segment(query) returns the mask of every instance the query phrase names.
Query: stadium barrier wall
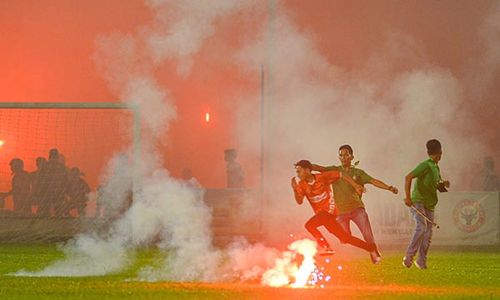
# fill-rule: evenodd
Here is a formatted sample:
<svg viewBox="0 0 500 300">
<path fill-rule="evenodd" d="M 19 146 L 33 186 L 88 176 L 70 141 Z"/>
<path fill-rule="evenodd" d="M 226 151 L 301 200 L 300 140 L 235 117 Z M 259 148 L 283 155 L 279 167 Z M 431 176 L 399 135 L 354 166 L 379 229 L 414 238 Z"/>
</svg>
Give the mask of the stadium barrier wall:
<svg viewBox="0 0 500 300">
<path fill-rule="evenodd" d="M 432 245 L 461 246 L 483 246 L 500 244 L 500 192 L 450 192 L 439 194 L 439 201 L 435 211 L 435 221 L 441 228 L 434 228 L 432 241 Z M 375 237 L 380 244 L 404 244 L 408 243 L 415 226 L 408 207 L 399 202 L 395 204 L 390 205 L 382 205 L 369 209 L 369 214 L 373 224 Z"/>
<path fill-rule="evenodd" d="M 21 216 L 8 209 L 0 209 L 0 242 L 5 244 L 42 243 L 64 242 L 79 233 L 96 231 L 108 227 L 111 219 L 101 217 L 97 218 L 93 217 L 73 218 L 38 217 L 34 216 L 30 217 Z M 212 227 L 214 244 L 218 246 L 224 246 L 241 236 L 252 242 L 258 241 L 258 234 L 259 220 L 253 217 L 245 217 L 245 203 L 251 203 L 255 201 L 243 201 L 248 198 L 256 199 L 258 191 L 247 189 L 207 189 L 204 195 L 204 201 L 212 211 Z M 113 214 L 113 218 L 119 217 Z"/>
</svg>

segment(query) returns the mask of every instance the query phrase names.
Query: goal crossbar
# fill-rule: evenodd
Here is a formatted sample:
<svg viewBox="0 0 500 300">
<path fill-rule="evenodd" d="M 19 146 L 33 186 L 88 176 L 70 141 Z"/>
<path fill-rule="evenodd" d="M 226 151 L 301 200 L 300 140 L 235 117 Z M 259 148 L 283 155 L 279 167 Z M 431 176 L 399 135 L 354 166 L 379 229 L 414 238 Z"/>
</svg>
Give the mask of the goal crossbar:
<svg viewBox="0 0 500 300">
<path fill-rule="evenodd" d="M 11 108 L 14 109 L 73 109 L 129 109 L 134 110 L 138 109 L 138 106 L 124 103 L 114 102 L 0 102 L 0 108 L 5 109 Z"/>
</svg>

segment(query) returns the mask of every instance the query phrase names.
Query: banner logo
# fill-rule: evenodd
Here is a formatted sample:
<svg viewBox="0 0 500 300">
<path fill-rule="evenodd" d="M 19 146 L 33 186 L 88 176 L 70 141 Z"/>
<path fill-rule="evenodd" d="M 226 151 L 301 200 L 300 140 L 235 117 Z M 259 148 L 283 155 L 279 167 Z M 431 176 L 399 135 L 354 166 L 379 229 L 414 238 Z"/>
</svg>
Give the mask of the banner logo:
<svg viewBox="0 0 500 300">
<path fill-rule="evenodd" d="M 467 233 L 471 233 L 477 231 L 485 222 L 485 213 L 484 209 L 479 202 L 475 200 L 465 199 L 458 203 L 455 207 L 453 211 L 453 217 L 455 226 L 462 231 Z"/>
</svg>

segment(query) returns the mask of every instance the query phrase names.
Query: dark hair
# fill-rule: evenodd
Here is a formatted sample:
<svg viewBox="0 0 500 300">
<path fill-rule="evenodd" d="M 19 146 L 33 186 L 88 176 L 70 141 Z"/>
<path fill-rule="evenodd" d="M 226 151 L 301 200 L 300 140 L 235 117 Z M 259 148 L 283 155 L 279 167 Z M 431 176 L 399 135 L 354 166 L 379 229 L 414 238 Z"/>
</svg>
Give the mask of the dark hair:
<svg viewBox="0 0 500 300">
<path fill-rule="evenodd" d="M 310 161 L 306 160 L 301 160 L 294 164 L 295 167 L 301 167 L 303 168 L 312 170 L 312 165 Z"/>
<path fill-rule="evenodd" d="M 24 162 L 23 160 L 18 158 L 15 158 L 10 161 L 9 165 L 14 167 L 15 166 L 16 166 L 22 169 L 23 167 L 24 169 Z"/>
<path fill-rule="evenodd" d="M 49 159 L 58 159 L 59 157 L 59 153 L 58 149 L 54 148 L 49 151 Z"/>
<path fill-rule="evenodd" d="M 426 146 L 428 155 L 431 155 L 440 154 L 442 150 L 441 145 L 441 144 L 437 139 L 434 139 L 427 141 Z"/>
<path fill-rule="evenodd" d="M 353 154 L 353 150 L 351 146 L 347 144 L 345 145 L 340 146 L 339 151 L 339 152 L 344 149 L 346 149 L 352 156 Z"/>
<path fill-rule="evenodd" d="M 237 154 L 237 150 L 233 148 L 228 148 L 230 149 L 225 149 L 224 152 L 225 154 L 230 155 L 235 155 Z"/>
<path fill-rule="evenodd" d="M 84 176 L 84 172 L 83 174 L 78 167 L 74 167 L 70 169 L 70 174 L 76 176 Z"/>
<path fill-rule="evenodd" d="M 224 154 L 225 160 L 235 160 L 237 157 L 238 156 L 237 151 L 236 149 L 230 148 L 231 149 L 226 149 L 224 150 Z"/>
</svg>

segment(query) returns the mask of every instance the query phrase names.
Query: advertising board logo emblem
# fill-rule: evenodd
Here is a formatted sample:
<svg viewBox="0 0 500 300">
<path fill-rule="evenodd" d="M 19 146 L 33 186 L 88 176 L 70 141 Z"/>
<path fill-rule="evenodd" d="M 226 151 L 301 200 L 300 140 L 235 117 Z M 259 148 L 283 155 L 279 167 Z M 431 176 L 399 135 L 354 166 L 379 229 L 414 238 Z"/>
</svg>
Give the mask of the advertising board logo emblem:
<svg viewBox="0 0 500 300">
<path fill-rule="evenodd" d="M 471 233 L 476 231 L 484 224 L 485 220 L 485 213 L 484 209 L 478 201 L 469 199 L 466 199 L 459 202 L 455 207 L 453 211 L 453 218 L 455 226 L 459 229 L 464 232 Z"/>
</svg>

